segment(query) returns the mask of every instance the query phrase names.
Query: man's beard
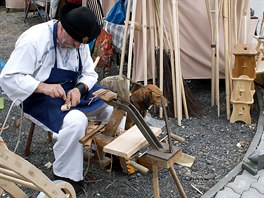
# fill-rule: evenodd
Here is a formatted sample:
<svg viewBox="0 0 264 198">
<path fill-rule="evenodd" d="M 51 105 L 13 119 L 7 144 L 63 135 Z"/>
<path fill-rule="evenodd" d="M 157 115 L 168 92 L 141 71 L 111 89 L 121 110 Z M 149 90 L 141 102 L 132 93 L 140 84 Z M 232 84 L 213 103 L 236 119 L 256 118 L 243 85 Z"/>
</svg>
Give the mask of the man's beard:
<svg viewBox="0 0 264 198">
<path fill-rule="evenodd" d="M 69 44 L 66 42 L 62 43 L 61 46 L 62 48 L 66 48 L 70 49 L 77 48 L 73 45 Z"/>
</svg>

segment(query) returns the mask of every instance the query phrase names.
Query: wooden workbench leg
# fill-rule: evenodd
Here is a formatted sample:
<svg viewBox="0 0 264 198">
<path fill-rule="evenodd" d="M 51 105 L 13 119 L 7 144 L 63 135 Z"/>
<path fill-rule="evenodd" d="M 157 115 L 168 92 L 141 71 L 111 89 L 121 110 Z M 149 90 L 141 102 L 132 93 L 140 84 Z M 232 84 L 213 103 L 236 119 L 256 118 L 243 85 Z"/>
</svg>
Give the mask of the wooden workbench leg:
<svg viewBox="0 0 264 198">
<path fill-rule="evenodd" d="M 158 173 L 158 167 L 155 165 L 152 166 L 153 170 L 153 184 L 154 194 L 154 198 L 159 198 L 160 196 L 159 192 L 159 188 Z"/>
<path fill-rule="evenodd" d="M 181 197 L 186 198 L 187 198 L 186 194 L 180 182 L 180 181 L 177 176 L 176 172 L 173 167 L 172 165 L 169 169 L 173 179 L 181 195 Z"/>
</svg>

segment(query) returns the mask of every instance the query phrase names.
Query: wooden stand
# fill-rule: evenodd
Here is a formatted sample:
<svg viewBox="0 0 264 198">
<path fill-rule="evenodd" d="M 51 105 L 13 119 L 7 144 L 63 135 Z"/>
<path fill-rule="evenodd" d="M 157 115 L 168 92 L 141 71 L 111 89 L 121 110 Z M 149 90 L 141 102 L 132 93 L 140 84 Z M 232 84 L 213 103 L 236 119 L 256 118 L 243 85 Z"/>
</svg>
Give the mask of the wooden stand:
<svg viewBox="0 0 264 198">
<path fill-rule="evenodd" d="M 144 155 L 137 159 L 137 163 L 131 164 L 134 167 L 138 169 L 142 172 L 149 172 L 147 171 L 141 171 L 147 168 L 147 170 L 153 170 L 153 181 L 154 197 L 159 198 L 159 189 L 158 174 L 158 170 L 166 168 L 169 169 L 173 179 L 182 197 L 186 197 L 185 192 L 178 178 L 173 166 L 176 161 L 180 158 L 182 154 L 182 150 L 177 147 L 172 147 L 172 152 L 170 153 L 167 152 L 168 148 L 165 147 L 168 145 L 162 144 L 164 148 L 164 151 L 160 151 L 156 149 L 151 149 Z M 121 157 L 130 159 L 132 156 L 147 144 L 147 142 L 136 126 L 134 126 L 118 137 L 110 143 L 104 147 L 104 151 L 111 154 Z M 162 132 L 159 128 L 152 128 L 152 129 L 156 136 Z"/>
<path fill-rule="evenodd" d="M 148 168 L 152 170 L 153 174 L 153 182 L 154 198 L 159 198 L 160 196 L 158 173 L 159 169 L 163 169 L 165 168 L 169 169 L 172 177 L 181 195 L 181 197 L 185 198 L 187 197 L 185 192 L 181 184 L 179 179 L 173 166 L 176 161 L 180 158 L 182 153 L 181 149 L 177 147 L 173 147 L 172 153 L 160 152 L 156 150 L 149 150 L 145 155 L 138 159 L 138 162 Z"/>
<path fill-rule="evenodd" d="M 105 152 L 103 150 L 104 147 L 112 141 L 114 140 L 117 135 L 118 128 L 122 120 L 125 115 L 124 111 L 116 107 L 115 106 L 113 112 L 104 128 L 102 128 L 101 133 L 93 133 L 92 131 L 88 132 L 86 136 L 79 141 L 83 144 L 89 139 L 93 137 L 94 144 L 96 144 L 97 150 L 96 154 L 91 160 L 91 162 L 98 164 L 102 167 L 105 167 L 111 163 L 111 159 L 105 156 Z M 100 84 L 106 87 L 112 91 L 106 92 L 103 90 L 99 90 L 93 93 L 95 97 L 99 97 L 106 101 L 110 101 L 113 99 L 128 101 L 129 99 L 129 94 L 128 87 L 126 79 L 119 76 L 111 76 L 103 79 Z"/>
<path fill-rule="evenodd" d="M 230 120 L 231 124 L 237 121 L 242 121 L 247 124 L 251 124 L 250 108 L 254 101 L 253 98 L 254 92 L 255 94 L 254 80 L 256 76 L 255 68 L 256 66 L 255 57 L 256 53 L 255 46 L 251 45 L 237 44 L 234 49 L 235 61 L 234 67 L 232 75 L 232 80 L 233 88 L 230 101 L 233 105 L 233 109 L 232 114 Z"/>
</svg>

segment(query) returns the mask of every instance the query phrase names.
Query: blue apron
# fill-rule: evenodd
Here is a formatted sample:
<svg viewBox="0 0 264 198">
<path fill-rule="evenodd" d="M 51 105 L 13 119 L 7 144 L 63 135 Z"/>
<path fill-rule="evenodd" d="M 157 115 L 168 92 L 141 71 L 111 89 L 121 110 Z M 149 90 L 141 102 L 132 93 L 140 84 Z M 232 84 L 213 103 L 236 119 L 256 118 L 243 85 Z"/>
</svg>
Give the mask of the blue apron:
<svg viewBox="0 0 264 198">
<path fill-rule="evenodd" d="M 24 112 L 30 115 L 46 126 L 51 130 L 56 133 L 58 133 L 61 127 L 63 120 L 65 116 L 69 111 L 65 112 L 61 111 L 61 106 L 66 102 L 61 98 L 53 98 L 49 96 L 43 94 L 37 93 L 32 93 L 23 103 Z M 56 49 L 57 35 L 57 24 L 55 22 L 53 32 L 53 39 L 55 51 L 55 62 L 54 66 L 51 71 L 49 78 L 44 82 L 51 84 L 61 84 L 66 93 L 72 89 L 75 85 L 82 72 L 82 66 L 80 54 L 78 48 L 79 62 L 79 71 L 75 72 L 75 71 L 66 70 L 57 68 L 57 53 Z M 95 98 L 91 101 L 93 97 L 92 93 L 99 89 L 104 88 L 101 85 L 95 84 L 92 89 L 91 89 L 82 97 L 79 105 L 70 109 L 78 109 L 83 112 L 92 112 L 105 104 L 105 102 L 99 98 Z"/>
</svg>

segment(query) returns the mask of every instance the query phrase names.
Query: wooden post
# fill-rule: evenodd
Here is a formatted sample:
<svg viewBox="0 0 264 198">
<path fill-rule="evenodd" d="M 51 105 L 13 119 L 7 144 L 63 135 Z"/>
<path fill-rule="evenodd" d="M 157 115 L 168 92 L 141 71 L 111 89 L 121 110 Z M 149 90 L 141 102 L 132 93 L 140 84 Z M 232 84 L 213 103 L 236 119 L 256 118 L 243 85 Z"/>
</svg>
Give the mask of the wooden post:
<svg viewBox="0 0 264 198">
<path fill-rule="evenodd" d="M 149 10 L 150 26 L 150 38 L 151 50 L 150 48 L 151 52 L 151 59 L 152 73 L 153 85 L 156 85 L 156 69 L 155 52 L 155 46 L 154 37 L 155 32 L 154 27 L 155 29 L 154 22 L 153 5 L 153 0 L 150 0 L 149 3 Z"/>
<path fill-rule="evenodd" d="M 213 10 L 211 6 L 209 0 L 205 0 L 206 8 L 211 29 L 211 47 L 212 51 L 211 56 L 211 77 L 212 75 L 211 82 L 211 105 L 214 106 L 216 102 L 216 104 L 218 108 L 218 116 L 220 116 L 220 112 L 219 89 L 219 5 L 218 0 L 214 0 L 214 8 Z M 213 18 L 213 14 L 214 16 L 214 21 Z M 221 0 L 220 3 L 221 5 Z"/>
<path fill-rule="evenodd" d="M 215 87 L 216 91 L 215 95 L 216 99 L 216 103 L 218 110 L 218 117 L 220 117 L 220 98 L 219 81 L 219 43 L 220 45 L 219 38 L 219 7 L 218 0 L 215 0 L 215 45 L 216 43 L 215 54 L 216 54 L 215 57 Z"/>
<path fill-rule="evenodd" d="M 177 105 L 177 113 L 178 125 L 181 126 L 182 114 L 182 105 L 181 88 L 181 84 L 180 80 L 182 80 L 182 77 L 179 75 L 181 74 L 180 69 L 180 57 L 179 38 L 179 23 L 177 15 L 178 15 L 178 1 L 174 0 L 172 0 L 173 26 L 173 30 L 174 34 L 173 38 L 174 42 L 174 52 L 176 64 L 175 73 L 176 71 L 176 87 Z"/>
<path fill-rule="evenodd" d="M 164 42 L 163 43 L 164 35 L 164 12 L 163 14 L 164 10 L 164 1 L 162 0 L 160 0 L 160 27 L 159 25 L 160 29 L 160 52 L 159 50 L 160 54 L 160 64 L 159 62 L 160 70 L 160 81 L 159 79 L 161 93 L 163 93 L 163 65 L 164 59 L 163 61 L 164 56 L 163 58 L 164 44 L 163 46 Z M 163 114 L 162 112 L 162 108 L 160 108 L 160 111 L 159 114 L 161 118 Z"/>
<path fill-rule="evenodd" d="M 173 25 L 172 18 L 170 18 L 169 33 L 169 48 L 171 53 L 170 54 L 171 72 L 172 78 L 173 98 L 174 116 L 176 119 L 177 117 L 177 107 L 176 90 L 176 78 L 175 65 L 175 61 L 173 51 L 174 51 L 173 42 Z M 167 1 L 169 5 L 168 4 L 168 8 L 169 16 L 172 16 L 171 2 Z"/>
<path fill-rule="evenodd" d="M 229 19 L 228 12 L 228 0 L 224 0 L 223 9 L 223 14 L 224 32 L 224 44 L 225 62 L 225 79 L 226 97 L 226 112 L 227 118 L 229 121 L 230 117 L 230 72 L 229 67 L 230 69 L 229 62 L 229 50 L 228 46 L 229 44 L 228 23 Z"/>
<path fill-rule="evenodd" d="M 132 18 L 130 32 L 129 49 L 128 53 L 128 57 L 127 74 L 127 78 L 131 79 L 131 70 L 132 58 L 132 54 L 134 39 L 135 23 L 136 8 L 137 4 L 137 0 L 133 0 L 133 5 Z M 128 90 L 130 86 L 130 81 L 128 81 Z"/>
<path fill-rule="evenodd" d="M 147 9 L 146 4 L 146 0 L 142 0 L 142 19 L 143 25 L 142 23 L 143 28 L 142 26 L 143 32 L 143 59 L 144 75 L 143 73 L 144 77 L 144 85 L 147 85 L 147 71 L 148 65 L 147 61 L 148 57 L 147 50 L 147 18 L 146 14 L 147 10 L 145 9 Z"/>
</svg>

